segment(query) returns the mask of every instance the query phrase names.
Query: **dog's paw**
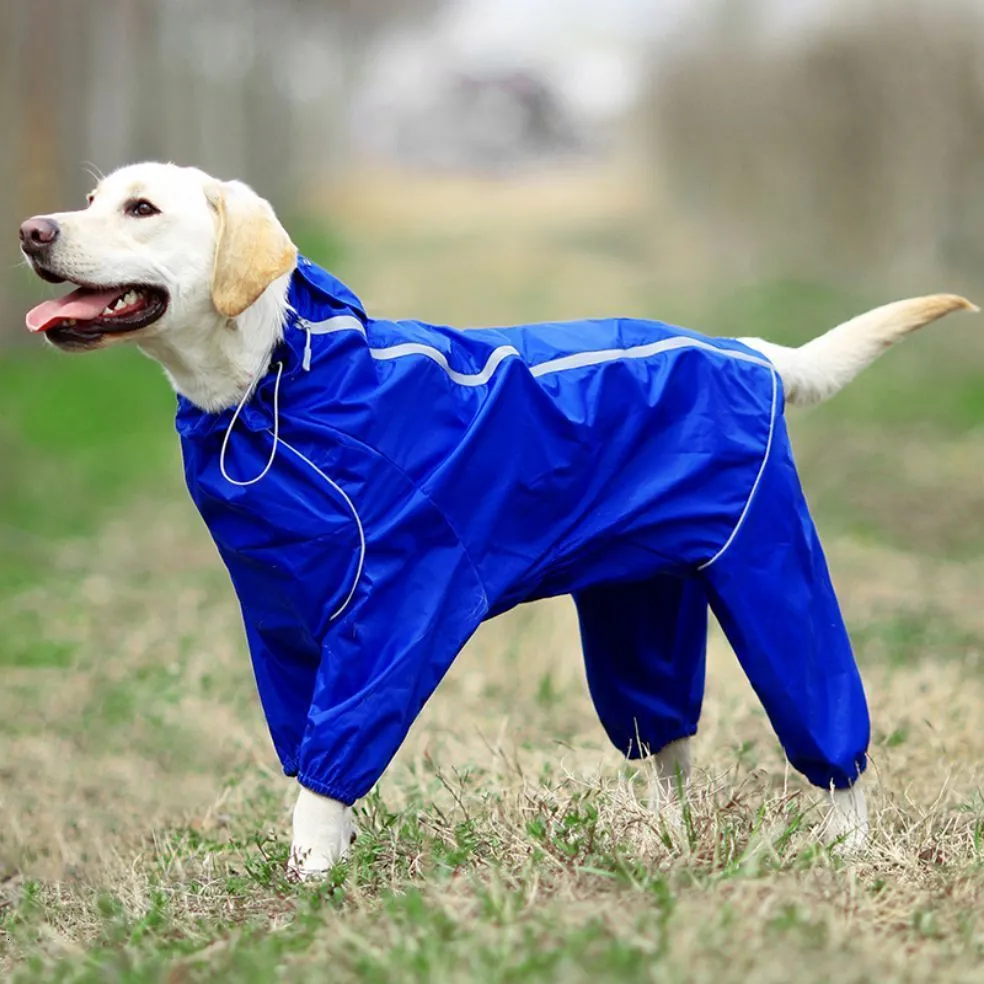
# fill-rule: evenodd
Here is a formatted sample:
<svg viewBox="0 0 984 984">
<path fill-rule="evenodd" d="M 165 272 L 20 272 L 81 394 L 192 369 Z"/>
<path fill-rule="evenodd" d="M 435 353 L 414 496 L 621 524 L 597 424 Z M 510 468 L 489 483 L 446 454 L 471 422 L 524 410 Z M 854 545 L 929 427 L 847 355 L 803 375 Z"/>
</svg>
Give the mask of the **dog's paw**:
<svg viewBox="0 0 984 984">
<path fill-rule="evenodd" d="M 834 790 L 830 793 L 830 804 L 828 812 L 820 831 L 820 837 L 823 843 L 834 848 L 838 853 L 844 856 L 856 855 L 863 851 L 867 843 L 869 828 L 866 801 L 863 791 L 858 784 L 848 789 Z"/>
<path fill-rule="evenodd" d="M 298 883 L 314 883 L 326 880 L 329 876 L 335 863 L 344 859 L 344 854 L 334 859 L 329 855 L 316 853 L 311 849 L 292 843 L 286 867 L 286 877 L 289 882 Z"/>
<path fill-rule="evenodd" d="M 302 786 L 293 814 L 293 838 L 287 865 L 288 878 L 297 881 L 314 881 L 324 879 L 336 863 L 346 858 L 357 835 L 350 808 L 336 800 L 316 794 Z"/>
<path fill-rule="evenodd" d="M 323 844 L 314 847 L 296 841 L 292 843 L 287 863 L 287 875 L 289 880 L 299 882 L 307 882 L 323 880 L 329 875 L 335 864 L 346 859 L 349 853 L 350 846 L 357 837 L 353 827 L 344 843 L 340 842 L 333 843 L 330 847 Z"/>
</svg>

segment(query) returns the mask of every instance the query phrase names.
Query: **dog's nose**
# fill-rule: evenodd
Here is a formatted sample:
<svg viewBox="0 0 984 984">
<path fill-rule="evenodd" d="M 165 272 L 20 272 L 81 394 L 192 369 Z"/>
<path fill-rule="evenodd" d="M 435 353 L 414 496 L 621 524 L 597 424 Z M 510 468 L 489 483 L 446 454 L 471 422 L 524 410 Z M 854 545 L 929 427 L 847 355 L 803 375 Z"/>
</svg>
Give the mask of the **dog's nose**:
<svg viewBox="0 0 984 984">
<path fill-rule="evenodd" d="M 41 216 L 35 216 L 25 221 L 20 227 L 20 240 L 22 249 L 30 255 L 39 255 L 52 245 L 59 236 L 60 230 L 58 223 L 49 217 Z"/>
</svg>

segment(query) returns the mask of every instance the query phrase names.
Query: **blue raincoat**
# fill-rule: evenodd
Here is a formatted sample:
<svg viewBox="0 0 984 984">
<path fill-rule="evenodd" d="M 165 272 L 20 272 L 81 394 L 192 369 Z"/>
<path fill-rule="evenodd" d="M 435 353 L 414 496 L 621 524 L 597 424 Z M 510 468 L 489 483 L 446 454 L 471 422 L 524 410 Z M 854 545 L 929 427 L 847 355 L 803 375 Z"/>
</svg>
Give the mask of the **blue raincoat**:
<svg viewBox="0 0 984 984">
<path fill-rule="evenodd" d="M 733 340 L 711 338 L 654 321 L 616 319 L 469 330 L 369 318 L 353 292 L 303 257 L 292 279 L 285 336 L 249 399 L 239 410 L 209 415 L 180 398 L 177 418 L 188 486 L 229 570 L 241 606 L 260 697 L 283 768 L 312 790 L 350 804 L 373 787 L 452 661 L 482 621 L 532 599 L 571 593 L 577 606 L 590 691 L 608 736 L 628 756 L 639 756 L 695 732 L 702 701 L 708 604 L 721 622 L 793 765 L 818 786 L 848 787 L 865 767 L 869 728 L 864 694 L 821 549 L 796 474 L 784 422 L 782 384 L 767 359 Z"/>
</svg>

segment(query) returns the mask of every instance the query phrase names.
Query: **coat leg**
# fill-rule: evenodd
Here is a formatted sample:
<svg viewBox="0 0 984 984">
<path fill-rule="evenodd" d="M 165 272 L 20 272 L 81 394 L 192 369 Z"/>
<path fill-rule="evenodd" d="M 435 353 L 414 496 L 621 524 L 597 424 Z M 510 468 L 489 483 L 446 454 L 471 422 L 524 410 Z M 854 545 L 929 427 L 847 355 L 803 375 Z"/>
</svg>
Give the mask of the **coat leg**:
<svg viewBox="0 0 984 984">
<path fill-rule="evenodd" d="M 659 575 L 643 582 L 600 585 L 577 593 L 576 598 L 588 684 L 599 717 L 612 743 L 630 759 L 656 754 L 656 765 L 666 773 L 689 769 L 689 755 L 685 741 L 697 731 L 704 689 L 707 628 L 707 599 L 699 579 Z"/>
<path fill-rule="evenodd" d="M 783 421 L 779 419 L 771 451 L 741 521 L 723 551 L 701 570 L 710 604 L 765 709 L 791 764 L 816 786 L 841 790 L 851 787 L 865 768 L 869 734 L 869 720 L 864 690 L 822 550 L 796 472 Z"/>
</svg>

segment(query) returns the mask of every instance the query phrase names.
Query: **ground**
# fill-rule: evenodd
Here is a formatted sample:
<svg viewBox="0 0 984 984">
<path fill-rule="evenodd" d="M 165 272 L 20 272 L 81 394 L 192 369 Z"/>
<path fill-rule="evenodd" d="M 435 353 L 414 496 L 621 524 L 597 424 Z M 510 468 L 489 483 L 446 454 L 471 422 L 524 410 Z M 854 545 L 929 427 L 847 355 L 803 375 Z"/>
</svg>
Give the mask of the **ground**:
<svg viewBox="0 0 984 984">
<path fill-rule="evenodd" d="M 625 765 L 599 729 L 584 684 L 572 607 L 566 599 L 522 608 L 485 626 L 457 663 L 376 791 L 357 808 L 361 833 L 351 859 L 322 887 L 296 887 L 283 881 L 293 784 L 279 774 L 255 696 L 235 600 L 201 523 L 185 497 L 170 419 L 174 401 L 155 366 L 131 352 L 72 358 L 31 351 L 0 358 L 0 447 L 9 481 L 0 488 L 0 967 L 18 981 L 405 981 L 748 981 L 978 981 L 984 944 L 984 762 L 982 640 L 984 408 L 980 325 L 967 317 L 933 327 L 892 354 L 828 407 L 792 415 L 794 443 L 852 632 L 872 705 L 871 848 L 850 863 L 817 845 L 818 797 L 788 767 L 725 642 L 713 632 L 704 719 L 695 745 L 699 773 L 682 831 L 647 810 L 645 772 Z M 574 178 L 522 189 L 427 186 L 334 197 L 334 236 L 303 230 L 312 257 L 333 264 L 375 310 L 467 325 L 604 313 L 650 314 L 713 332 L 802 340 L 881 297 L 798 282 L 668 291 L 658 275 L 671 262 L 621 196 L 590 194 Z"/>
</svg>

